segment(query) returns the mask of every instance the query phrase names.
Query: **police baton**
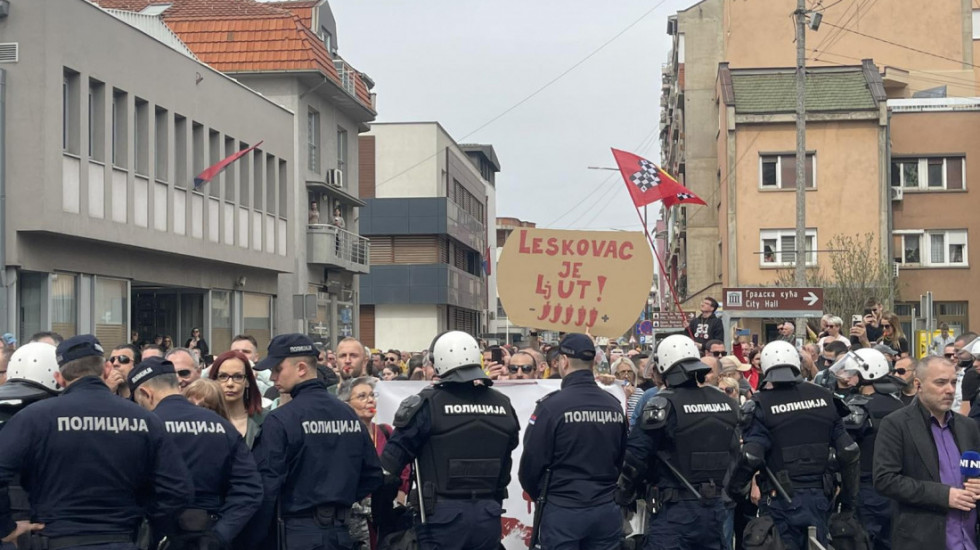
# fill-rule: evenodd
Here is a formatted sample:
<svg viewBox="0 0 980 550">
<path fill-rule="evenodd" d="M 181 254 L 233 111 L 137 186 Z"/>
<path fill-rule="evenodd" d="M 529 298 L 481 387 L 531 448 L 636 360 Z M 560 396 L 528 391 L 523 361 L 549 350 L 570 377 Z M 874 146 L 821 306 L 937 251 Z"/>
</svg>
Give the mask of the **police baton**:
<svg viewBox="0 0 980 550">
<path fill-rule="evenodd" d="M 767 474 L 774 487 L 774 488 L 781 498 L 783 498 L 788 504 L 792 504 L 792 499 L 788 493 L 785 489 L 780 483 L 773 472 L 767 464 L 764 467 Z"/>
<path fill-rule="evenodd" d="M 540 527 L 543 512 L 543 508 L 546 503 L 548 488 L 552 471 L 549 467 L 545 472 L 543 480 L 543 487 L 538 497 L 535 501 L 535 509 L 533 517 L 529 549 L 534 550 L 541 547 L 538 543 Z"/>
<path fill-rule="evenodd" d="M 703 498 L 699 491 L 688 481 L 684 475 L 671 464 L 667 457 L 658 452 L 657 456 L 665 467 L 673 474 L 675 478 L 683 484 L 685 488 L 691 492 L 696 498 L 700 500 Z"/>
<path fill-rule="evenodd" d="M 415 475 L 415 480 L 417 487 L 418 498 L 419 502 L 420 520 L 423 525 L 427 523 L 427 517 L 425 507 L 423 492 L 423 488 L 418 461 L 416 457 L 413 464 Z"/>
</svg>

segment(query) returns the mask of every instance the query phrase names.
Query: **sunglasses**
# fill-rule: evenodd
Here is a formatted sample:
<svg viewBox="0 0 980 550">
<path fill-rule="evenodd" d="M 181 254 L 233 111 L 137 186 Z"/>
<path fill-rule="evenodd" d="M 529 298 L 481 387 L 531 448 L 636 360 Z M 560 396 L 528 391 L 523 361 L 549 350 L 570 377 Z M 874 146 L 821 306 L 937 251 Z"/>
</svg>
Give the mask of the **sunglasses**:
<svg viewBox="0 0 980 550">
<path fill-rule="evenodd" d="M 715 357 L 723 357 L 727 356 L 728 352 L 726 351 L 715 351 L 710 353 Z"/>
<path fill-rule="evenodd" d="M 619 378 L 624 378 L 634 373 L 630 370 L 623 370 L 615 373 L 615 376 Z"/>
<path fill-rule="evenodd" d="M 124 365 L 131 363 L 132 359 L 130 357 L 122 355 L 117 356 L 110 356 L 109 362 L 113 363 L 117 363 Z"/>
<path fill-rule="evenodd" d="M 519 369 L 526 374 L 531 373 L 535 369 L 535 365 L 509 365 L 509 371 L 512 373 L 517 373 Z"/>
<path fill-rule="evenodd" d="M 232 374 L 221 373 L 217 375 L 217 380 L 221 382 L 226 382 L 230 379 L 237 383 L 240 383 L 244 381 L 246 377 L 244 374 L 240 373 Z M 182 371 L 178 371 L 178 375 L 182 377 L 190 376 L 191 370 L 184 370 Z M 185 373 L 187 374 L 180 374 Z"/>
<path fill-rule="evenodd" d="M 908 370 L 904 368 L 895 368 L 893 372 L 899 375 L 903 375 L 907 374 Z"/>
<path fill-rule="evenodd" d="M 726 394 L 733 395 L 737 392 L 736 391 L 734 388 L 725 388 L 724 390 Z"/>
<path fill-rule="evenodd" d="M 190 369 L 183 369 L 175 371 L 176 375 L 180 378 L 186 378 L 190 376 L 192 372 Z"/>
<path fill-rule="evenodd" d="M 882 328 L 889 328 L 893 327 L 891 325 L 886 323 L 883 323 L 881 324 Z"/>
<path fill-rule="evenodd" d="M 396 357 L 385 357 L 385 361 L 390 362 L 396 362 L 400 359 Z"/>
<path fill-rule="evenodd" d="M 943 356 L 948 359 L 954 358 L 957 355 L 954 353 L 944 353 Z"/>
</svg>

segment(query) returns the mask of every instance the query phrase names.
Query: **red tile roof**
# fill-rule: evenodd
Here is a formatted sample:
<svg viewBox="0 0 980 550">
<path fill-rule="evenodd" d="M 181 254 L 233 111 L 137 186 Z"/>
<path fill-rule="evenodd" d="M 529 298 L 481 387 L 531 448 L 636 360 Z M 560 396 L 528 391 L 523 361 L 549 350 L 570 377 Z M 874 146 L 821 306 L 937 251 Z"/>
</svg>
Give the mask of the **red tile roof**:
<svg viewBox="0 0 980 550">
<path fill-rule="evenodd" d="M 200 60 L 221 72 L 230 73 L 277 71 L 318 71 L 343 87 L 343 83 L 332 59 L 321 39 L 310 29 L 313 7 L 320 2 L 312 1 L 296 2 L 260 3 L 253 0 L 171 0 L 171 6 L 163 14 L 164 21 Z M 140 11 L 151 5 L 167 3 L 159 0 L 92 0 L 103 8 L 133 11 Z M 373 112 L 370 94 L 358 72 L 345 63 L 354 79 L 353 94 L 362 105 Z M 307 9 L 310 13 L 306 21 L 297 13 Z"/>
</svg>

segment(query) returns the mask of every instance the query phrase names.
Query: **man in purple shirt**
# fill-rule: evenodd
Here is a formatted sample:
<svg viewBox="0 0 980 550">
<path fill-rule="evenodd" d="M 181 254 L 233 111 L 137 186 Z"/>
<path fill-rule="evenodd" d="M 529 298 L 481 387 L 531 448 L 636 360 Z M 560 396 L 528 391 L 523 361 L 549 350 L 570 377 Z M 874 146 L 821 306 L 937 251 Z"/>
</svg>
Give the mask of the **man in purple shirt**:
<svg viewBox="0 0 980 550">
<path fill-rule="evenodd" d="M 874 487 L 880 494 L 898 501 L 899 511 L 893 521 L 892 546 L 893 550 L 935 548 L 937 541 L 944 540 L 947 550 L 977 550 L 977 519 L 976 502 L 980 497 L 980 479 L 962 479 L 958 463 L 963 452 L 980 450 L 980 429 L 970 419 L 952 411 L 956 379 L 955 366 L 947 359 L 937 356 L 927 356 L 916 365 L 914 382 L 919 388 L 916 401 L 886 417 L 879 428 L 874 451 Z"/>
</svg>

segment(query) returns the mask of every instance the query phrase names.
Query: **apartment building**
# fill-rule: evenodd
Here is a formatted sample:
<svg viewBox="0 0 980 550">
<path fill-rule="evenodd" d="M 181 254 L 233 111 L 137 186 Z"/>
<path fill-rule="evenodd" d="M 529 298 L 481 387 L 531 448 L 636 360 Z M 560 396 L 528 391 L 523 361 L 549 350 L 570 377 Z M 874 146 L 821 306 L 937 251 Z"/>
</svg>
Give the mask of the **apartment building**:
<svg viewBox="0 0 980 550">
<path fill-rule="evenodd" d="M 362 234 L 371 238 L 371 273 L 360 276 L 361 310 L 361 339 L 368 345 L 389 348 L 417 350 L 428 348 L 434 336 L 446 330 L 462 330 L 479 337 L 487 331 L 488 313 L 496 310 L 494 256 L 487 252 L 495 248 L 496 233 L 489 231 L 487 220 L 495 219 L 493 177 L 500 168 L 490 145 L 460 147 L 437 121 L 412 123 L 375 123 L 361 139 L 361 197 L 367 205 L 361 212 L 360 226 Z"/>
<path fill-rule="evenodd" d="M 306 331 L 312 339 L 334 346 L 341 338 L 358 335 L 359 302 L 357 276 L 368 272 L 369 241 L 358 233 L 358 209 L 365 205 L 358 197 L 358 136 L 376 116 L 373 81 L 341 58 L 337 24 L 326 0 L 257 3 L 251 0 L 174 0 L 166 4 L 147 0 L 97 0 L 101 5 L 159 17 L 201 61 L 226 74 L 294 113 L 292 129 L 296 145 L 290 160 L 295 169 L 291 172 L 289 205 L 300 217 L 285 228 L 296 247 L 290 276 L 279 277 L 275 318 L 281 331 Z M 269 197 L 239 195 L 243 204 L 261 206 Z M 254 176 L 248 161 L 236 168 L 245 182 Z"/>
<path fill-rule="evenodd" d="M 295 272 L 296 242 L 289 226 L 307 213 L 295 208 L 293 113 L 199 61 L 157 17 L 113 14 L 86 1 L 20 2 L 0 22 L 4 46 L 0 67 L 5 84 L 5 198 L 2 231 L 6 313 L 1 322 L 21 339 L 41 330 L 55 330 L 64 336 L 94 332 L 107 348 L 130 340 L 130 328 L 145 339 L 165 333 L 181 344 L 193 327 L 201 327 L 213 350 L 226 349 L 233 334 L 245 332 L 266 343 L 276 328 L 274 313 L 280 278 Z M 230 154 L 261 142 L 260 146 L 210 183 L 195 187 L 194 178 L 203 169 Z"/>
</svg>

